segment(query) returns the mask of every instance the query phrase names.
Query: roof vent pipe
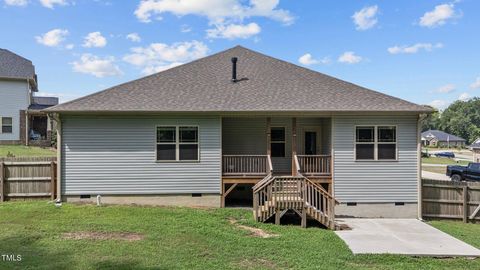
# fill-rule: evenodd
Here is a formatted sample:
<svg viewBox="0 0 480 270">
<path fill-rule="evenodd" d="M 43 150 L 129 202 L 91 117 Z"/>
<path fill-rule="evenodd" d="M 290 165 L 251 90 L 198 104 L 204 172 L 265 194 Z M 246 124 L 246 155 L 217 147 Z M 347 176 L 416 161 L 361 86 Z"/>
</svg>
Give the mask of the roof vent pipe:
<svg viewBox="0 0 480 270">
<path fill-rule="evenodd" d="M 237 57 L 233 57 L 232 59 L 231 57 L 232 65 L 232 77 L 231 81 L 234 83 L 238 81 L 237 79 L 237 75 L 236 64 L 238 59 Z"/>
</svg>

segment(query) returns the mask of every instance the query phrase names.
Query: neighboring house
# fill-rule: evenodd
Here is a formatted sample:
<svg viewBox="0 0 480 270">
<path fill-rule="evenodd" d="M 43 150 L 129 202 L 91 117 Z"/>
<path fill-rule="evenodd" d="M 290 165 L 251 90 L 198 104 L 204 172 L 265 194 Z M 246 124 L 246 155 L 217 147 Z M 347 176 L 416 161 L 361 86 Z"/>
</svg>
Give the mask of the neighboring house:
<svg viewBox="0 0 480 270">
<path fill-rule="evenodd" d="M 59 127 L 59 189 L 65 201 L 93 200 L 100 194 L 104 203 L 123 203 L 220 206 L 232 196 L 252 199 L 252 185 L 255 185 L 253 200 L 257 220 L 264 220 L 272 215 L 272 205 L 283 198 L 271 199 L 272 191 L 297 192 L 290 203 L 283 207 L 297 207 L 299 197 L 305 201 L 306 214 L 331 225 L 332 215 L 325 221 L 325 215 L 333 210 L 332 196 L 341 203 L 335 209 L 336 215 L 372 217 L 418 217 L 418 207 L 420 172 L 420 139 L 419 120 L 422 114 L 429 113 L 431 109 L 371 90 L 237 46 L 233 48 L 165 71 L 120 85 L 46 110 L 56 114 Z"/>
<path fill-rule="evenodd" d="M 479 162 L 480 164 L 480 138 L 478 138 L 474 143 L 470 145 L 470 149 L 472 150 L 473 154 L 473 161 L 475 162 Z"/>
<path fill-rule="evenodd" d="M 453 147 L 465 147 L 466 141 L 466 140 L 457 136 L 438 130 L 427 130 L 429 131 L 422 132 L 422 144 L 425 146 L 440 147 L 444 147 L 448 148 Z"/>
<path fill-rule="evenodd" d="M 58 104 L 58 98 L 52 98 L 34 97 L 33 93 L 38 91 L 37 77 L 34 66 L 31 61 L 4 49 L 0 49 L 0 124 L 1 128 L 0 133 L 0 144 L 21 144 L 50 145 L 51 122 L 45 113 L 40 110 Z"/>
</svg>

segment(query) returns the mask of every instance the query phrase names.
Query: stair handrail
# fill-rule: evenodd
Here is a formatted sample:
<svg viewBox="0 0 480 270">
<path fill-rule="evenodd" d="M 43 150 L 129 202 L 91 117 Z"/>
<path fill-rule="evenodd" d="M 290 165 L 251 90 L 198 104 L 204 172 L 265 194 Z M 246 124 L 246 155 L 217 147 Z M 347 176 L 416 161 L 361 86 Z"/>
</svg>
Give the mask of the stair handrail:
<svg viewBox="0 0 480 270">
<path fill-rule="evenodd" d="M 272 178 L 273 171 L 273 167 L 271 159 L 271 155 L 267 155 L 267 166 L 266 171 L 267 175 L 264 178 L 258 182 L 252 187 L 253 191 L 254 192 L 258 191 L 262 187 L 272 181 L 269 179 Z"/>
<path fill-rule="evenodd" d="M 272 181 L 276 178 L 272 176 L 272 173 L 269 173 L 269 174 L 252 187 L 254 193 L 258 192 L 260 190 L 265 186 L 272 182 Z"/>
<path fill-rule="evenodd" d="M 338 204 L 340 203 L 326 190 L 321 186 L 317 184 L 312 181 L 307 177 L 301 173 L 301 169 L 299 164 L 298 157 L 297 155 L 294 155 L 295 164 L 296 168 L 296 172 L 298 176 L 303 176 L 309 183 L 310 184 L 321 190 L 322 194 L 323 194 L 330 199 L 333 199 L 337 205 Z"/>
</svg>

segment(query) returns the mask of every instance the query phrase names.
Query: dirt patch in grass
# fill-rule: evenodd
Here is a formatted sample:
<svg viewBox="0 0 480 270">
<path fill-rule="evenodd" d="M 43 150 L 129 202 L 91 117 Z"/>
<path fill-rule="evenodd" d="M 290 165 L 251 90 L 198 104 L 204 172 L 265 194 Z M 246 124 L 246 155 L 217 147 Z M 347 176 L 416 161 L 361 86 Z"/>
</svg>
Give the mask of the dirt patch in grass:
<svg viewBox="0 0 480 270">
<path fill-rule="evenodd" d="M 230 223 L 240 229 L 245 230 L 250 232 L 252 237 L 267 238 L 277 237 L 280 235 L 276 234 L 269 233 L 261 229 L 239 224 L 237 220 L 232 218 L 230 218 L 228 219 Z"/>
<path fill-rule="evenodd" d="M 270 260 L 259 258 L 250 258 L 248 259 L 246 258 L 236 264 L 243 269 L 260 269 L 258 268 L 267 269 L 279 269 L 279 268 L 276 263 Z"/>
<path fill-rule="evenodd" d="M 72 232 L 68 233 L 64 233 L 61 237 L 65 239 L 80 240 L 85 240 L 83 239 L 92 240 L 113 240 L 136 241 L 143 240 L 144 236 L 143 234 L 124 232 Z"/>
</svg>

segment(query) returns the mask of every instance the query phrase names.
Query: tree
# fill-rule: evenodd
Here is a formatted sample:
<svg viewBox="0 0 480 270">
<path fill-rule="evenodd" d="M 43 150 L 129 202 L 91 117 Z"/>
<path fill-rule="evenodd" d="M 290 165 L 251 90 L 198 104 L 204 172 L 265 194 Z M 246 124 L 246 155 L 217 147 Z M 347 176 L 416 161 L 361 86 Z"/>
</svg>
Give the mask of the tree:
<svg viewBox="0 0 480 270">
<path fill-rule="evenodd" d="M 480 137 L 480 98 L 474 98 L 467 101 L 462 101 L 458 100 L 453 103 L 445 110 L 441 114 L 439 124 L 439 128 L 444 131 L 461 137 L 467 140 L 468 144 L 469 143 L 473 142 L 476 138 Z"/>
<path fill-rule="evenodd" d="M 423 119 L 422 124 L 422 132 L 425 131 L 430 130 L 434 130 L 439 128 L 440 120 L 440 114 L 438 110 L 433 107 L 426 105 L 424 106 L 429 107 L 434 111 L 434 112 L 428 115 Z"/>
</svg>

